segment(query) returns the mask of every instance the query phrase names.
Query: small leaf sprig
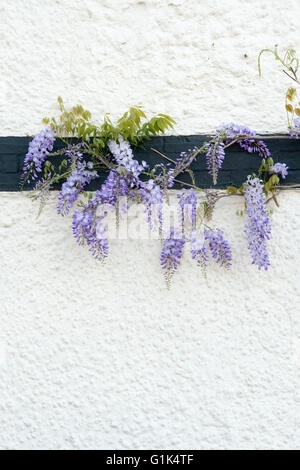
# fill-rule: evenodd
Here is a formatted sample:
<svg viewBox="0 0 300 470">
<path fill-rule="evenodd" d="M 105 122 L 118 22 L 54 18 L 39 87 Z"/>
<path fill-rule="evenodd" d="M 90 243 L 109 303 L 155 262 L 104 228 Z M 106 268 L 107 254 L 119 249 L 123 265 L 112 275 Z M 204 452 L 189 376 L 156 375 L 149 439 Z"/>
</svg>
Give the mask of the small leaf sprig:
<svg viewBox="0 0 300 470">
<path fill-rule="evenodd" d="M 274 56 L 275 60 L 279 62 L 282 67 L 282 72 L 290 78 L 296 85 L 300 85 L 300 81 L 298 77 L 298 73 L 299 69 L 300 61 L 296 54 L 296 50 L 292 48 L 289 48 L 285 50 L 280 54 L 278 50 L 278 45 L 274 45 L 274 49 L 264 49 L 260 51 L 258 58 L 258 62 L 259 76 L 262 77 L 262 70 L 261 63 L 262 55 L 266 53 L 270 53 Z M 287 89 L 285 96 L 285 108 L 287 113 L 288 127 L 290 130 L 293 129 L 294 120 L 296 117 L 300 117 L 300 104 L 299 97 L 296 86 L 292 86 Z"/>
</svg>

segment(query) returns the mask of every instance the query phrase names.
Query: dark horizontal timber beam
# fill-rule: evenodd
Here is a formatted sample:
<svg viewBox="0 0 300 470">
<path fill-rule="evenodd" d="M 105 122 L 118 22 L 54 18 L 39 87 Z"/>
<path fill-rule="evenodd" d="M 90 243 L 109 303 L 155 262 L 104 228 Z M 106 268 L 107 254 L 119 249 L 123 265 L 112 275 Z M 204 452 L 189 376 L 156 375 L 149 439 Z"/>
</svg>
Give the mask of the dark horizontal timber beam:
<svg viewBox="0 0 300 470">
<path fill-rule="evenodd" d="M 20 191 L 20 179 L 24 160 L 31 137 L 0 137 L 0 191 Z M 145 160 L 151 166 L 160 163 L 170 163 L 160 153 L 167 156 L 171 160 L 175 160 L 179 157 L 181 152 L 201 146 L 204 142 L 209 140 L 210 136 L 200 135 L 192 136 L 166 136 L 154 138 L 147 142 L 144 149 L 139 148 L 134 151 L 136 158 L 141 161 Z M 249 174 L 256 172 L 260 164 L 260 157 L 256 154 L 249 154 L 241 149 L 237 143 L 226 151 L 226 155 L 216 188 L 223 188 L 229 185 L 241 186 Z M 265 139 L 275 162 L 285 162 L 289 168 L 289 176 L 283 181 L 283 185 L 291 185 L 300 184 L 300 141 L 290 139 L 285 135 L 269 135 L 267 136 L 257 136 L 257 139 Z M 213 187 L 211 177 L 208 173 L 206 168 L 205 155 L 201 154 L 191 166 L 195 176 L 196 184 L 203 188 Z M 94 190 L 98 189 L 108 173 L 103 172 L 87 189 Z M 190 174 L 184 173 L 177 178 L 186 183 L 191 184 Z M 55 149 L 61 149 L 63 144 L 57 143 Z M 23 189 L 30 190 L 32 186 L 28 185 Z M 176 188 L 182 187 L 178 182 Z M 52 157 L 57 160 L 63 157 Z"/>
</svg>

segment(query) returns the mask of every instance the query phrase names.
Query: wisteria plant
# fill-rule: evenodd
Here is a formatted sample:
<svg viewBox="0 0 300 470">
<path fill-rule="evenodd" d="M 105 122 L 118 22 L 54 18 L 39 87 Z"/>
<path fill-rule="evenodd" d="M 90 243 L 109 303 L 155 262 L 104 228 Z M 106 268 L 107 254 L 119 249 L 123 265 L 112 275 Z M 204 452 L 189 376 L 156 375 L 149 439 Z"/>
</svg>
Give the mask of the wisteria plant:
<svg viewBox="0 0 300 470">
<path fill-rule="evenodd" d="M 205 274 L 210 258 L 221 267 L 228 269 L 232 263 L 232 254 L 230 246 L 222 230 L 211 223 L 211 215 L 217 201 L 224 197 L 237 195 L 244 196 L 245 209 L 243 213 L 245 221 L 244 228 L 252 261 L 258 268 L 267 270 L 270 264 L 267 242 L 271 235 L 270 212 L 266 204 L 272 199 L 278 204 L 276 196 L 282 179 L 288 175 L 288 168 L 284 163 L 274 162 L 263 138 L 247 127 L 232 123 L 219 127 L 210 141 L 181 154 L 175 161 L 164 155 L 166 163 L 160 163 L 151 168 L 145 161 L 139 162 L 134 155 L 134 149 L 152 137 L 162 134 L 173 127 L 175 121 L 163 113 L 148 119 L 140 107 L 132 107 L 114 124 L 107 114 L 102 124 L 98 126 L 92 122 L 90 113 L 79 105 L 67 111 L 61 98 L 59 98 L 60 115 L 58 120 L 54 118 L 44 119 L 45 128 L 31 142 L 24 162 L 22 185 L 33 181 L 35 185 L 30 197 L 40 200 L 40 211 L 48 200 L 51 189 L 60 187 L 57 199 L 57 213 L 62 216 L 72 215 L 72 228 L 75 239 L 81 245 L 86 245 L 97 260 L 103 261 L 107 258 L 109 250 L 109 239 L 106 227 L 106 222 L 110 212 L 115 212 L 117 222 L 128 210 L 132 204 L 139 203 L 144 208 L 145 216 L 151 230 L 157 229 L 162 243 L 161 258 L 161 267 L 168 285 L 180 265 L 185 248 L 188 244 L 191 256 Z M 257 153 L 260 158 L 260 165 L 256 174 L 249 175 L 241 188 L 229 186 L 226 192 L 213 189 L 204 189 L 196 185 L 190 166 L 196 159 L 205 158 L 208 171 L 215 186 L 227 149 L 235 143 L 248 153 Z M 187 187 L 177 193 L 178 221 L 166 230 L 164 224 L 164 206 L 175 183 L 180 183 Z M 106 179 L 95 192 L 86 191 L 90 182 L 96 179 L 106 171 Z M 296 78 L 298 63 L 292 54 L 287 59 L 291 67 L 292 79 Z M 297 138 L 300 133 L 300 123 L 296 119 L 290 127 L 290 136 Z M 180 175 L 186 172 L 191 175 L 191 184 L 180 181 Z M 63 142 L 64 147 L 58 151 L 54 150 L 55 139 Z M 295 96 L 291 90 L 287 100 Z M 58 164 L 53 163 L 53 157 L 57 157 Z M 293 112 L 298 115 L 298 107 Z"/>
</svg>

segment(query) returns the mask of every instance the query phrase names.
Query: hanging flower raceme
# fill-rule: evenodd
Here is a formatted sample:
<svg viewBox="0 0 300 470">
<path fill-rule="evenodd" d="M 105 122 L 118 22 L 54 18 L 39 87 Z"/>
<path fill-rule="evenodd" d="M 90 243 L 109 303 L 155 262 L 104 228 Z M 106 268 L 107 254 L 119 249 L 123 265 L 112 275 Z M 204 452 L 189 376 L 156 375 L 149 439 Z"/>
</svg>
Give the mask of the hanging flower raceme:
<svg viewBox="0 0 300 470">
<path fill-rule="evenodd" d="M 202 231 L 199 233 L 194 229 L 193 229 L 190 234 L 190 248 L 192 259 L 194 259 L 197 263 L 202 269 L 205 274 L 209 257 L 208 249 L 205 245 L 205 239 L 204 234 Z"/>
<path fill-rule="evenodd" d="M 164 275 L 168 286 L 170 285 L 171 278 L 177 270 L 180 264 L 182 258 L 185 241 L 183 238 L 178 237 L 172 228 L 168 238 L 164 240 L 160 260 Z"/>
<path fill-rule="evenodd" d="M 34 190 L 40 202 L 40 213 L 43 208 L 50 197 L 50 190 L 52 186 L 53 182 L 53 176 L 51 172 L 49 172 L 46 177 L 43 177 L 39 179 L 35 185 Z"/>
<path fill-rule="evenodd" d="M 293 138 L 298 139 L 300 135 L 300 118 L 296 118 L 293 123 L 289 131 L 290 137 Z"/>
<path fill-rule="evenodd" d="M 108 256 L 108 241 L 104 226 L 104 219 L 107 215 L 109 210 L 114 210 L 120 202 L 120 198 L 128 195 L 130 190 L 128 186 L 128 180 L 118 172 L 118 169 L 110 171 L 108 176 L 105 181 L 92 199 L 83 209 L 74 211 L 73 220 L 73 233 L 75 238 L 80 245 L 84 245 L 85 243 L 89 246 L 89 250 L 96 259 L 103 260 Z M 120 208 L 122 213 L 128 209 L 127 203 Z M 102 213 L 98 214 L 99 210 Z"/>
<path fill-rule="evenodd" d="M 196 223 L 197 207 L 197 201 L 198 201 L 196 192 L 192 188 L 188 190 L 183 189 L 177 196 L 178 200 L 179 217 L 180 225 L 183 233 L 185 222 L 185 216 L 187 212 L 189 220 L 192 227 L 194 227 Z"/>
<path fill-rule="evenodd" d="M 109 204 L 115 207 L 120 197 L 123 197 L 128 195 L 130 191 L 126 177 L 121 175 L 118 170 L 111 170 L 108 175 L 105 181 L 102 185 L 100 190 L 98 192 L 98 201 L 101 196 L 102 203 Z"/>
<path fill-rule="evenodd" d="M 133 157 L 133 153 L 129 143 L 119 136 L 119 142 L 113 141 L 109 141 L 109 148 L 117 164 L 117 168 L 111 169 L 105 181 L 90 202 L 85 206 L 83 210 L 75 210 L 73 217 L 73 230 L 74 236 L 79 244 L 87 244 L 93 256 L 97 259 L 103 260 L 108 255 L 108 243 L 103 221 L 108 212 L 108 208 L 119 208 L 120 198 L 128 195 L 134 186 L 140 186 L 139 175 L 146 165 L 144 161 L 142 166 Z M 72 190 L 67 186 L 65 190 L 67 194 L 71 193 L 71 203 L 73 203 L 74 194 Z M 82 181 L 82 176 L 80 173 L 80 188 L 89 181 Z M 122 207 L 122 211 L 127 210 L 127 202 L 126 207 Z M 99 209 L 101 209 L 101 214 L 96 215 Z M 86 177 L 90 176 L 83 174 Z"/>
<path fill-rule="evenodd" d="M 219 229 L 215 230 L 208 229 L 204 228 L 204 234 L 205 240 L 208 242 L 208 246 L 214 260 L 221 266 L 228 268 L 231 266 L 232 258 L 232 254 L 230 246 L 227 240 L 224 239 L 224 235 L 223 231 Z"/>
<path fill-rule="evenodd" d="M 74 145 L 70 145 L 65 151 L 65 155 L 70 163 L 70 164 L 74 166 L 83 161 L 83 152 L 84 148 L 88 145 L 85 143 L 81 143 Z"/>
<path fill-rule="evenodd" d="M 23 169 L 22 180 L 29 182 L 34 180 L 38 177 L 38 173 L 42 172 L 42 166 L 49 154 L 53 150 L 53 146 L 55 139 L 54 134 L 50 128 L 46 128 L 33 138 L 29 145 L 28 151 L 25 157 Z"/>
<path fill-rule="evenodd" d="M 176 167 L 171 167 L 171 163 L 167 163 L 165 164 L 162 163 L 155 166 L 155 170 L 161 170 L 155 174 L 155 177 L 156 183 L 160 185 L 160 186 L 163 190 L 170 189 L 174 186 L 175 181 L 175 175 Z"/>
<path fill-rule="evenodd" d="M 224 158 L 225 158 L 224 143 L 220 142 L 216 141 L 218 142 L 214 142 L 207 144 L 206 151 L 206 160 L 207 168 L 209 172 L 213 179 L 213 183 L 216 184 L 217 182 L 218 173 L 222 166 Z"/>
<path fill-rule="evenodd" d="M 147 221 L 151 230 L 153 227 L 153 212 L 157 213 L 157 217 L 160 231 L 162 230 L 163 218 L 163 193 L 159 185 L 154 183 L 153 179 L 149 179 L 147 183 L 142 183 L 142 187 L 140 189 L 140 195 L 143 203 L 145 207 L 145 211 L 147 216 Z"/>
<path fill-rule="evenodd" d="M 265 159 L 269 158 L 271 154 L 268 148 L 265 143 L 261 140 L 251 139 L 251 137 L 256 137 L 256 132 L 245 126 L 241 126 L 233 123 L 230 123 L 226 125 L 217 129 L 217 136 L 225 135 L 227 139 L 226 141 L 226 145 L 238 138 L 238 143 L 240 147 L 249 153 L 253 153 L 257 152 L 260 157 Z M 240 138 L 244 136 L 248 136 L 243 139 Z"/>
<path fill-rule="evenodd" d="M 204 207 L 204 211 L 205 218 L 209 221 L 212 219 L 213 213 L 216 203 L 218 199 L 218 195 L 217 191 L 210 191 L 206 190 L 205 193 L 205 199 L 206 199 Z"/>
<path fill-rule="evenodd" d="M 108 242 L 103 222 L 106 212 L 100 215 L 102 216 L 97 216 L 97 208 L 102 205 L 103 201 L 102 196 L 100 191 L 97 191 L 95 195 L 90 202 L 90 203 L 85 206 L 83 210 L 76 209 L 73 214 L 73 222 L 72 226 L 75 239 L 81 245 L 87 244 L 91 253 L 95 258 L 95 259 L 103 261 L 108 255 Z"/>
<path fill-rule="evenodd" d="M 217 183 L 218 174 L 222 166 L 225 156 L 225 147 L 235 142 L 236 141 L 240 147 L 249 153 L 253 153 L 257 152 L 260 157 L 266 159 L 270 157 L 271 153 L 265 143 L 261 140 L 257 140 L 250 137 L 256 137 L 256 132 L 247 127 L 238 125 L 233 123 L 230 123 L 226 125 L 218 128 L 216 132 L 216 139 L 206 145 L 205 151 L 206 153 L 206 162 L 209 173 L 213 179 L 213 184 Z"/>
<path fill-rule="evenodd" d="M 57 212 L 64 216 L 68 214 L 70 210 L 73 206 L 79 195 L 83 190 L 86 185 L 90 183 L 92 179 L 96 178 L 98 175 L 96 171 L 92 171 L 93 167 L 93 163 L 91 162 L 85 163 L 78 162 L 76 167 L 71 173 L 66 182 L 62 184 L 62 188 L 58 198 Z"/>
<path fill-rule="evenodd" d="M 284 163 L 278 163 L 280 162 L 276 163 L 268 169 L 272 172 L 280 175 L 284 180 L 288 174 L 288 166 Z"/>
<path fill-rule="evenodd" d="M 247 217 L 245 221 L 245 231 L 248 241 L 248 246 L 252 259 L 252 264 L 256 264 L 260 270 L 263 267 L 266 271 L 270 264 L 268 252 L 267 253 L 266 239 L 270 239 L 271 229 L 270 221 L 266 209 L 266 200 L 263 185 L 259 179 L 248 177 L 244 190 L 247 212 Z"/>
<path fill-rule="evenodd" d="M 131 147 L 128 141 L 125 141 L 122 136 L 118 137 L 119 143 L 115 141 L 109 140 L 108 146 L 112 154 L 117 162 L 119 168 L 123 168 L 128 180 L 129 187 L 139 186 L 140 182 L 139 177 L 141 173 L 147 165 L 146 162 L 139 163 L 134 157 Z"/>
<path fill-rule="evenodd" d="M 176 159 L 175 166 L 172 173 L 171 174 L 174 178 L 178 175 L 183 172 L 188 168 L 189 168 L 192 163 L 196 157 L 195 157 L 197 154 L 199 150 L 196 146 L 192 149 L 188 149 L 188 151 L 186 152 L 182 152 L 180 153 L 180 157 Z"/>
</svg>

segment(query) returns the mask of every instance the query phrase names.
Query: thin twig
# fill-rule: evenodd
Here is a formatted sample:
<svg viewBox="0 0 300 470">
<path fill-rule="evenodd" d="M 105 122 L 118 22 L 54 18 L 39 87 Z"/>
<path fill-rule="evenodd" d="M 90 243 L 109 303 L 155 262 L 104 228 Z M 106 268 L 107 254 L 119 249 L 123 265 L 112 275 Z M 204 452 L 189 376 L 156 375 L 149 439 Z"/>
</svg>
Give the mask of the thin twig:
<svg viewBox="0 0 300 470">
<path fill-rule="evenodd" d="M 280 207 L 279 203 L 275 194 L 275 192 L 272 197 L 272 198 L 274 201 L 277 207 Z"/>
<path fill-rule="evenodd" d="M 294 189 L 300 189 L 300 184 L 296 184 L 294 185 L 285 185 L 287 186 L 279 185 L 275 187 L 281 189 L 283 189 L 281 190 Z"/>
<path fill-rule="evenodd" d="M 266 204 L 267 204 L 273 200 L 276 203 L 277 207 L 280 207 L 277 199 L 277 195 L 280 193 L 278 192 L 277 191 L 276 196 L 274 192 L 273 195 L 266 200 Z"/>
<path fill-rule="evenodd" d="M 282 70 L 287 76 L 298 84 L 300 84 L 300 83 L 296 77 L 295 73 L 292 69 L 292 71 L 294 75 L 294 77 L 292 76 L 284 70 Z"/>
<path fill-rule="evenodd" d="M 295 69 L 291 67 L 291 70 L 295 78 L 298 82 L 299 83 L 297 75 Z M 298 68 L 298 65 L 297 66 Z"/>
<path fill-rule="evenodd" d="M 233 140 L 226 145 L 224 146 L 224 150 L 228 148 L 234 144 L 238 142 L 239 139 L 238 138 L 234 140 Z"/>
<path fill-rule="evenodd" d="M 105 157 L 99 154 L 92 150 L 85 150 L 85 153 L 87 153 L 94 156 L 97 159 L 103 163 L 103 165 L 110 169 L 110 170 L 116 168 L 116 165 L 112 163 Z"/>
<path fill-rule="evenodd" d="M 185 185 L 192 188 L 199 190 L 203 190 L 202 189 L 192 184 L 187 183 L 179 180 L 178 179 L 174 179 L 174 182 L 176 182 L 180 184 Z"/>
<path fill-rule="evenodd" d="M 162 153 L 157 150 L 153 148 L 151 148 L 149 149 L 158 154 L 167 160 L 173 163 L 174 164 L 176 164 L 176 162 Z"/>
<path fill-rule="evenodd" d="M 225 197 L 238 196 L 243 196 L 243 194 L 241 193 L 234 193 L 228 194 L 229 193 L 225 194 L 222 194 L 218 195 L 217 200 L 218 200 Z"/>
<path fill-rule="evenodd" d="M 235 143 L 239 141 L 239 140 L 243 140 L 246 139 L 258 141 L 261 140 L 292 140 L 290 136 L 288 135 L 269 135 L 263 136 L 259 135 L 253 136 L 248 135 L 244 134 L 246 135 L 241 135 L 236 138 L 232 143 Z M 229 140 L 231 139 L 227 136 L 226 136 L 222 139 L 225 140 Z M 216 137 L 215 135 L 209 135 L 207 136 L 211 138 Z"/>
<path fill-rule="evenodd" d="M 257 135 L 259 136 L 248 136 L 247 138 L 254 140 L 292 140 L 290 136 L 288 135 L 271 135 L 263 136 Z"/>
</svg>

